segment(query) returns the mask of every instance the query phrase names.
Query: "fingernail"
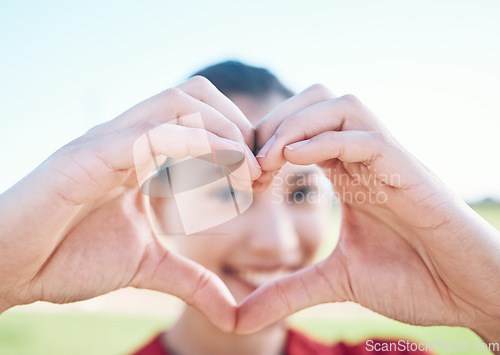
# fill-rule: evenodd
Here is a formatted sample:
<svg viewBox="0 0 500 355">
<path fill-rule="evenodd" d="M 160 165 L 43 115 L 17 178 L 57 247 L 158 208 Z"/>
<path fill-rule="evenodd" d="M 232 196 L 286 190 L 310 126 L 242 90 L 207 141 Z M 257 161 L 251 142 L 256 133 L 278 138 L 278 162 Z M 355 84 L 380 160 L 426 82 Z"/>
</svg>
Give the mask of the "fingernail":
<svg viewBox="0 0 500 355">
<path fill-rule="evenodd" d="M 266 143 L 261 149 L 256 156 L 258 158 L 265 158 L 266 155 L 270 149 L 276 138 L 274 134 Z"/>
<path fill-rule="evenodd" d="M 299 148 L 304 145 L 311 141 L 309 140 L 311 139 L 307 139 L 307 140 L 300 141 L 289 145 L 286 145 L 285 148 L 291 151 L 292 151 Z"/>
</svg>

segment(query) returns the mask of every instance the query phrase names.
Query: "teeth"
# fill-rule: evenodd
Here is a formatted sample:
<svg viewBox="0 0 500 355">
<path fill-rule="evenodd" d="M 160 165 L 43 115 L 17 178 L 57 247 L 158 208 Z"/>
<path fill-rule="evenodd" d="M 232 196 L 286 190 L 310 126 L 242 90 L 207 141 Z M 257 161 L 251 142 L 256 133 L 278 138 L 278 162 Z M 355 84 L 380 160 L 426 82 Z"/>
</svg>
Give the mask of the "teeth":
<svg viewBox="0 0 500 355">
<path fill-rule="evenodd" d="M 269 283 L 285 276 L 289 274 L 289 271 L 281 270 L 277 270 L 279 271 L 269 272 L 243 271 L 238 272 L 237 275 L 248 283 L 254 285 L 258 287 L 267 283 Z"/>
</svg>

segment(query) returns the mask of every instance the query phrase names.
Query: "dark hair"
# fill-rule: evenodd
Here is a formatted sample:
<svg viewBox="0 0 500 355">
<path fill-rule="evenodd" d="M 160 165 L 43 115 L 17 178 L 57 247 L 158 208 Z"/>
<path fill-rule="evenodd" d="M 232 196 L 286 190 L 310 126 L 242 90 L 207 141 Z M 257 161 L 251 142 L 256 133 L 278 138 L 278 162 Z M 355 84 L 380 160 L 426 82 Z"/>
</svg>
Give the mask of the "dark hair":
<svg viewBox="0 0 500 355">
<path fill-rule="evenodd" d="M 275 75 L 265 68 L 256 67 L 245 64 L 238 61 L 231 60 L 209 66 L 193 74 L 192 76 L 200 75 L 206 78 L 220 91 L 227 96 L 238 94 L 247 95 L 258 99 L 262 99 L 273 93 L 277 93 L 282 95 L 287 99 L 295 94 L 280 82 Z"/>
</svg>

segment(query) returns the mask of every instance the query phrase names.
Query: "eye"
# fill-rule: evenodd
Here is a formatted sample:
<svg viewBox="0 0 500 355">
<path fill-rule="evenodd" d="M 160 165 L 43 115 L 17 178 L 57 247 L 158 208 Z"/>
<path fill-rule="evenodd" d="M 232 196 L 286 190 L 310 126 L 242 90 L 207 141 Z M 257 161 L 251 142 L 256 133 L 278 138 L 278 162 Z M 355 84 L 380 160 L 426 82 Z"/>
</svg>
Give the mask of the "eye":
<svg viewBox="0 0 500 355">
<path fill-rule="evenodd" d="M 230 189 L 226 187 L 225 187 L 217 189 L 213 192 L 213 196 L 220 201 L 225 202 L 233 202 L 233 197 Z"/>
<path fill-rule="evenodd" d="M 310 200 L 309 194 L 314 191 L 313 190 L 310 186 L 303 186 L 293 191 L 289 196 L 289 202 L 297 204 L 308 203 Z"/>
</svg>

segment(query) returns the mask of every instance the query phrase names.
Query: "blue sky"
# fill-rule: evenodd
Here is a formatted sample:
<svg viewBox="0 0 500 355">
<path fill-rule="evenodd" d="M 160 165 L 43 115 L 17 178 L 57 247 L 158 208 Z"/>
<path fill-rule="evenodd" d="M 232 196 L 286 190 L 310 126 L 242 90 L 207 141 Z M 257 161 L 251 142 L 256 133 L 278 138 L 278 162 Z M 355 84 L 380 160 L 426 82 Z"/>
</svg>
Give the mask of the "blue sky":
<svg viewBox="0 0 500 355">
<path fill-rule="evenodd" d="M 337 94 L 354 93 L 373 109 L 402 143 L 465 199 L 472 201 L 488 196 L 500 197 L 500 164 L 497 156 L 500 149 L 500 1 L 480 1 L 309 1 L 305 2 L 271 1 L 18 1 L 0 4 L 0 143 L 2 168 L 0 176 L 0 191 L 5 190 L 65 143 L 77 137 L 93 126 L 114 117 L 136 103 L 182 80 L 192 72 L 216 61 L 231 58 L 270 68 L 297 92 L 316 82 L 323 82 Z"/>
</svg>

